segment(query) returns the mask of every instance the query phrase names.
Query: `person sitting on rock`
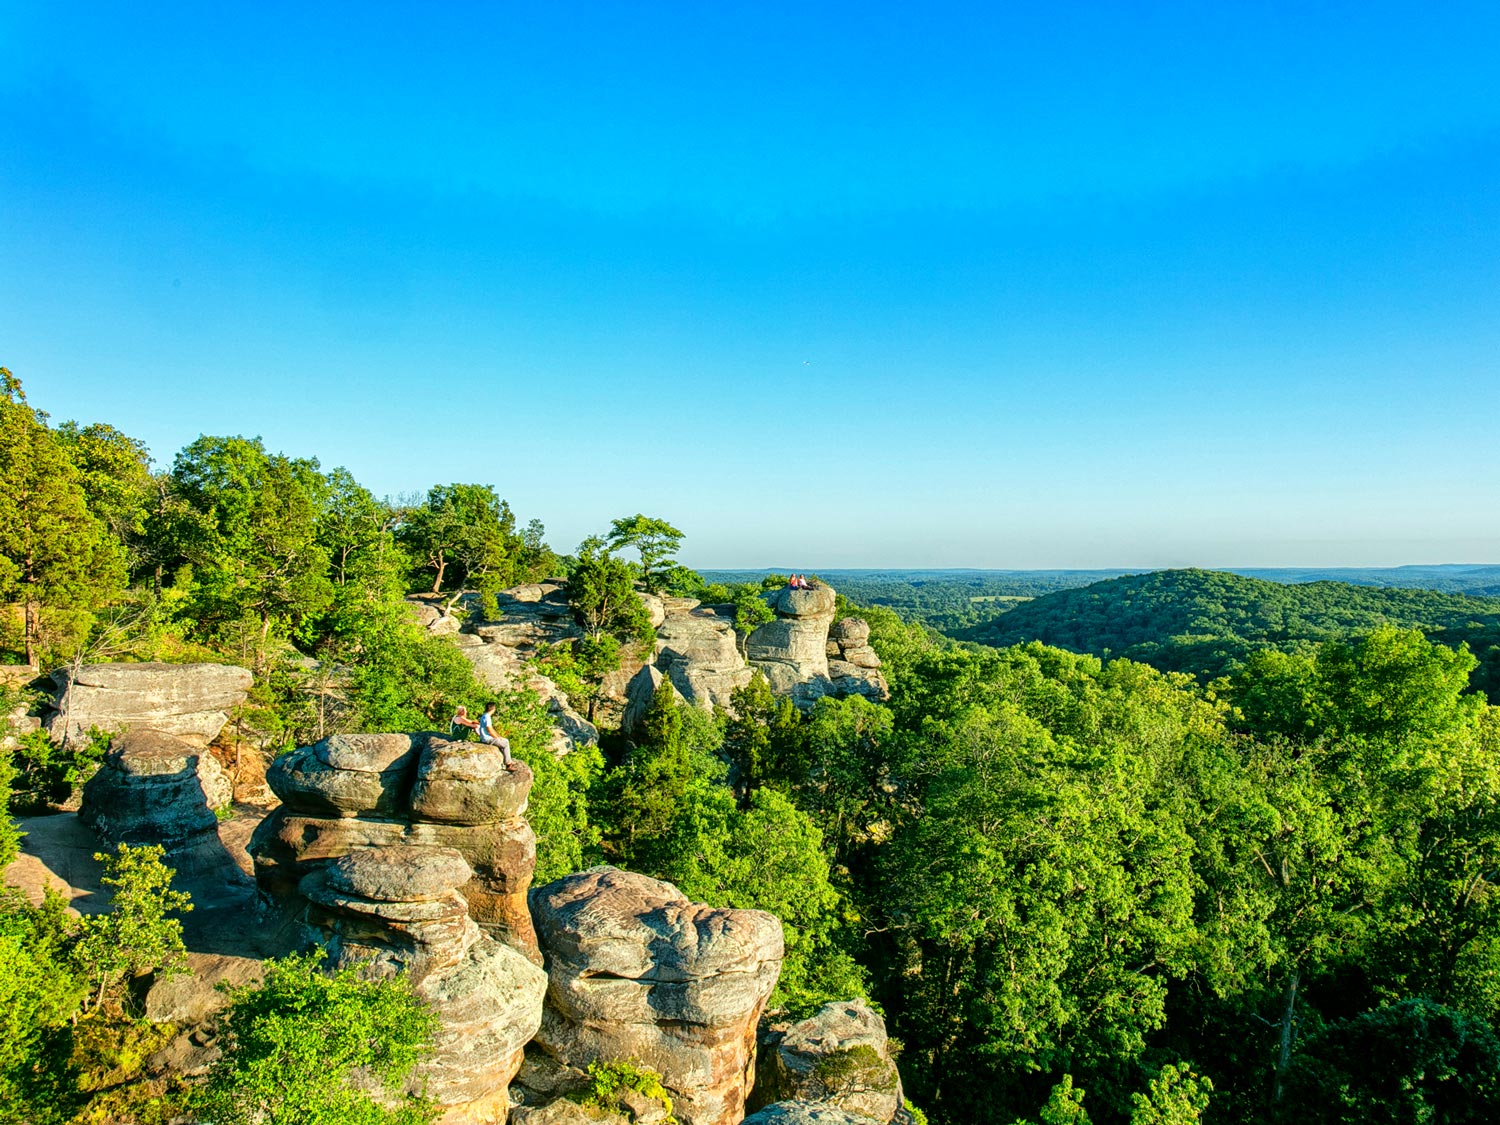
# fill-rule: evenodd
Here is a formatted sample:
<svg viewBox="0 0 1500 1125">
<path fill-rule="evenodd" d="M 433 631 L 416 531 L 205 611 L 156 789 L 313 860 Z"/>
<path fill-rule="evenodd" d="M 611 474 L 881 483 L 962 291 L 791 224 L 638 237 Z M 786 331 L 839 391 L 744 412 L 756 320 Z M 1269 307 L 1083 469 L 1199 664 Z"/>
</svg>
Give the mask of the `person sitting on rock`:
<svg viewBox="0 0 1500 1125">
<path fill-rule="evenodd" d="M 802 579 L 800 575 L 794 574 L 790 576 L 788 583 L 788 587 L 792 589 L 798 589 L 802 588 Z"/>
<path fill-rule="evenodd" d="M 477 725 L 480 741 L 485 744 L 497 746 L 501 749 L 507 770 L 512 771 L 516 768 L 512 758 L 509 741 L 495 730 L 494 717 L 497 705 L 493 701 L 487 704 Z"/>
<path fill-rule="evenodd" d="M 479 723 L 469 718 L 466 706 L 459 704 L 450 720 L 450 738 L 455 741 L 467 741 L 472 733 L 477 733 L 480 727 Z"/>
</svg>

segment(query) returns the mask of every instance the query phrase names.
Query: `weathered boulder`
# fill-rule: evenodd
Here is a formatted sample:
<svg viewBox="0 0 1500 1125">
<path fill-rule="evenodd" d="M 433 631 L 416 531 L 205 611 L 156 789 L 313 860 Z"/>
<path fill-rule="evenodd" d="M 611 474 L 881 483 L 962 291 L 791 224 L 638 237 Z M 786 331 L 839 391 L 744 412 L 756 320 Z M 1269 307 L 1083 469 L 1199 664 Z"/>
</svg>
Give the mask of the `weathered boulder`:
<svg viewBox="0 0 1500 1125">
<path fill-rule="evenodd" d="M 624 715 L 624 729 L 631 730 L 644 712 L 662 678 L 669 679 L 678 693 L 688 702 L 705 709 L 730 706 L 733 691 L 748 684 L 753 674 L 740 654 L 732 619 L 718 616 L 710 610 L 697 609 L 667 615 L 657 635 L 654 665 L 645 665 L 630 683 Z"/>
<path fill-rule="evenodd" d="M 297 748 L 277 758 L 267 770 L 266 779 L 272 791 L 290 809 L 306 814 L 350 817 L 362 815 L 390 816 L 399 814 L 410 786 L 412 768 L 426 740 L 424 736 L 400 733 L 339 734 L 312 745 Z"/>
<path fill-rule="evenodd" d="M 582 1070 L 592 1061 L 634 1059 L 660 1073 L 683 1125 L 733 1125 L 740 1119 L 752 1078 L 755 1026 L 779 974 L 783 948 L 781 926 L 775 917 L 760 911 L 719 909 L 692 902 L 670 884 L 610 867 L 597 867 L 536 889 L 531 896 L 532 911 L 549 970 L 548 1000 L 535 1045 L 560 1067 Z"/>
<path fill-rule="evenodd" d="M 124 663 L 87 665 L 59 670 L 52 676 L 58 690 L 53 713 L 46 720 L 47 731 L 54 742 L 71 743 L 86 739 L 91 728 L 118 733 L 137 727 L 147 727 L 201 747 L 213 740 L 227 721 L 229 711 L 243 702 L 254 678 L 247 669 L 229 665 L 205 664 Z"/>
<path fill-rule="evenodd" d="M 796 1101 L 781 1101 L 765 1107 L 743 1119 L 743 1125 L 869 1125 L 873 1119 L 825 1103 Z"/>
<path fill-rule="evenodd" d="M 845 617 L 834 623 L 829 629 L 829 640 L 842 648 L 868 646 L 871 626 L 864 620 L 856 617 Z"/>
<path fill-rule="evenodd" d="M 357 849 L 303 878 L 300 890 L 311 904 L 306 921 L 321 932 L 333 966 L 366 966 L 382 974 L 408 971 L 415 986 L 432 971 L 456 965 L 481 934 L 467 912 L 467 903 L 455 890 L 471 876 L 467 865 L 456 850 L 398 845 Z"/>
<path fill-rule="evenodd" d="M 862 1000 L 828 1003 L 808 1019 L 773 1030 L 764 1042 L 758 1065 L 755 1105 L 784 1101 L 820 1103 L 888 1123 L 903 1103 L 900 1075 L 891 1055 L 884 1020 Z"/>
<path fill-rule="evenodd" d="M 828 658 L 829 693 L 839 696 L 862 695 L 874 702 L 882 702 L 889 698 L 889 688 L 879 669 L 882 663 L 869 641 L 870 629 L 867 622 L 859 618 L 843 618 L 830 627 L 827 649 Z"/>
<path fill-rule="evenodd" d="M 549 581 L 511 588 L 497 594 L 497 617 L 473 620 L 466 628 L 487 641 L 532 654 L 543 644 L 554 644 L 579 638 L 584 634 L 575 621 L 564 583 Z"/>
<path fill-rule="evenodd" d="M 501 748 L 472 742 L 456 742 L 434 736 L 428 739 L 418 761 L 409 804 L 412 819 L 442 824 L 470 825 L 493 824 L 523 815 L 533 780 L 532 770 L 517 758 L 507 767 Z"/>
<path fill-rule="evenodd" d="M 216 760 L 205 750 L 156 730 L 136 728 L 116 738 L 96 774 L 84 785 L 80 819 L 109 843 L 158 844 L 165 846 L 177 865 L 214 862 L 224 854 L 217 837 L 217 810 L 232 803 L 232 785 Z"/>
<path fill-rule="evenodd" d="M 304 877 L 301 887 L 310 904 L 306 920 L 335 965 L 356 965 L 372 976 L 409 972 L 414 992 L 430 1006 L 440 1021 L 430 1055 L 415 1071 L 411 1081 L 444 1109 L 443 1121 L 456 1125 L 503 1119 L 509 1083 L 519 1067 L 525 1045 L 539 1026 L 547 975 L 518 952 L 488 938 L 469 917 L 467 903 L 457 889 L 471 877 L 468 865 L 455 849 L 401 844 L 357 849 Z"/>
</svg>

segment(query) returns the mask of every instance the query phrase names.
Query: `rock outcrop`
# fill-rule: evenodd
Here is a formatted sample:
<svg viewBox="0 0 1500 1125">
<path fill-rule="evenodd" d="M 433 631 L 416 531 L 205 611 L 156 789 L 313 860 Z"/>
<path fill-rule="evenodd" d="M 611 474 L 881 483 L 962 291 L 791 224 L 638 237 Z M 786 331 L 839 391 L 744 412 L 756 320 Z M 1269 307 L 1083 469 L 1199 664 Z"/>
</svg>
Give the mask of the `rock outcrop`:
<svg viewBox="0 0 1500 1125">
<path fill-rule="evenodd" d="M 429 1004 L 440 1020 L 431 1055 L 415 1071 L 411 1081 L 447 1111 L 442 1119 L 450 1125 L 501 1120 L 508 1105 L 508 1084 L 522 1062 L 524 1046 L 539 1026 L 547 976 L 523 955 L 487 937 L 468 915 L 468 904 L 458 889 L 473 876 L 462 854 L 451 848 L 405 845 L 358 849 L 305 876 L 299 889 L 309 902 L 306 918 L 335 966 L 355 966 L 375 978 L 407 972 L 415 994 Z"/>
<path fill-rule="evenodd" d="M 867 622 L 860 618 L 849 617 L 839 620 L 830 627 L 827 644 L 828 672 L 835 694 L 841 696 L 860 694 L 875 702 L 882 702 L 889 698 L 889 688 L 879 670 L 881 666 L 879 657 L 869 643 L 870 628 Z"/>
<path fill-rule="evenodd" d="M 814 1016 L 789 1026 L 773 1027 L 762 1040 L 754 1102 L 757 1106 L 780 1101 L 822 1104 L 883 1123 L 891 1121 L 903 1104 L 900 1075 L 891 1054 L 883 1018 L 861 1000 L 825 1004 Z"/>
<path fill-rule="evenodd" d="M 363 848 L 452 849 L 462 856 L 471 874 L 460 888 L 469 916 L 489 935 L 541 963 L 526 898 L 535 864 L 535 837 L 524 815 L 533 775 L 523 762 L 507 772 L 500 750 L 475 743 L 455 743 L 432 733 L 340 735 L 288 753 L 274 763 L 266 778 L 283 804 L 258 825 L 250 844 L 257 880 L 264 892 L 299 909 L 302 882 L 307 875 Z"/>
<path fill-rule="evenodd" d="M 714 608 L 701 606 L 689 599 L 673 599 L 674 603 L 657 631 L 654 664 L 659 673 L 670 680 L 683 699 L 699 707 L 729 707 L 732 692 L 748 683 L 752 675 L 740 653 L 732 616 L 721 616 Z"/>
<path fill-rule="evenodd" d="M 248 669 L 222 664 L 91 664 L 57 671 L 52 677 L 58 689 L 53 711 L 44 722 L 52 741 L 64 744 L 86 739 L 91 728 L 117 733 L 144 726 L 200 747 L 207 746 L 224 727 L 230 711 L 244 701 L 253 679 Z"/>
<path fill-rule="evenodd" d="M 483 683 L 499 692 L 527 688 L 536 692 L 547 708 L 552 730 L 552 750 L 558 754 L 566 753 L 580 745 L 598 742 L 598 729 L 573 708 L 559 686 L 529 663 L 543 645 L 561 644 L 584 636 L 575 622 L 563 582 L 554 579 L 504 590 L 497 596 L 498 616 L 490 620 L 478 616 L 477 598 L 467 601 L 473 616 L 452 637 Z"/>
<path fill-rule="evenodd" d="M 171 865 L 182 870 L 217 865 L 224 853 L 217 836 L 217 812 L 232 802 L 232 785 L 214 757 L 205 750 L 160 731 L 138 728 L 116 737 L 96 774 L 84 785 L 80 819 L 104 839 L 112 843 L 157 844 L 166 847 Z"/>
<path fill-rule="evenodd" d="M 633 1060 L 660 1073 L 683 1125 L 737 1125 L 752 1082 L 756 1024 L 779 975 L 783 946 L 780 921 L 766 912 L 715 908 L 691 902 L 670 884 L 610 867 L 597 867 L 534 890 L 531 902 L 549 974 L 546 1011 L 520 1078 L 534 1100 L 544 1100 L 579 1084 L 591 1061 Z"/>
</svg>

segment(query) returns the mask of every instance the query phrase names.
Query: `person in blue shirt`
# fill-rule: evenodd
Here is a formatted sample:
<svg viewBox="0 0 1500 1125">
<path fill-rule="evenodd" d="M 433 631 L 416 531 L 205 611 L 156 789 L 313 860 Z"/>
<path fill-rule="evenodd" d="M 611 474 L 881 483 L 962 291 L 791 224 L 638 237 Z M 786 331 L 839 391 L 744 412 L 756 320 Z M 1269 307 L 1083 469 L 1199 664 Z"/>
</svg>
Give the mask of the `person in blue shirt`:
<svg viewBox="0 0 1500 1125">
<path fill-rule="evenodd" d="M 509 741 L 495 730 L 494 721 L 496 702 L 490 702 L 486 706 L 478 722 L 479 739 L 484 744 L 497 746 L 501 749 L 507 770 L 512 771 L 516 768 L 512 758 Z"/>
</svg>

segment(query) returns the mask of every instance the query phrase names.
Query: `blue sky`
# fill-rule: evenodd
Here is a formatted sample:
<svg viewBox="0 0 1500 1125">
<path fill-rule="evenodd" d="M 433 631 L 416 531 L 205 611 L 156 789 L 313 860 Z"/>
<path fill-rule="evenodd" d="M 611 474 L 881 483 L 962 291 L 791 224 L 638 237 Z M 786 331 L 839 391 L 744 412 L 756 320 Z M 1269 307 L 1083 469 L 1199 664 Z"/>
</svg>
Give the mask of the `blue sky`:
<svg viewBox="0 0 1500 1125">
<path fill-rule="evenodd" d="M 162 464 L 200 432 L 260 434 L 270 447 L 344 466 L 382 495 L 455 480 L 491 482 L 561 548 L 635 510 L 667 517 L 689 534 L 684 559 L 703 567 L 1321 565 L 1500 560 L 1500 159 L 1500 8 L 1493 4 L 613 5 L 0 4 L 0 359 L 54 417 L 109 421 L 147 441 Z"/>
</svg>

